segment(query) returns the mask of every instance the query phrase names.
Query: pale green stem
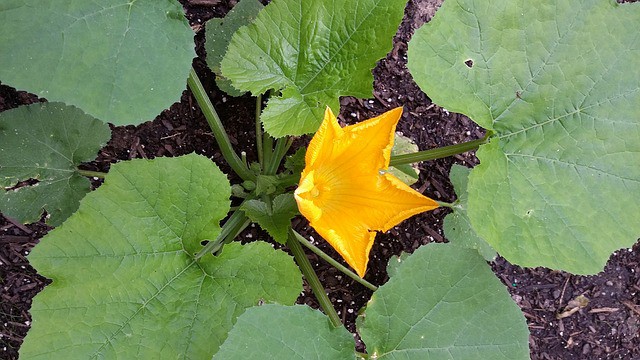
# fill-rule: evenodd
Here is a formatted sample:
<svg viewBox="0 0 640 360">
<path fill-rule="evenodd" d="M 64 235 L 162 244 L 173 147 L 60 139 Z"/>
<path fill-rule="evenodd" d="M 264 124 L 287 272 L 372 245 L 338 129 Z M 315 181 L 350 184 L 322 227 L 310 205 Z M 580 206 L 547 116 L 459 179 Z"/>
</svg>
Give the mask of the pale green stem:
<svg viewBox="0 0 640 360">
<path fill-rule="evenodd" d="M 261 168 L 264 168 L 263 143 L 262 145 L 262 128 L 260 120 L 262 101 L 262 96 L 260 93 L 256 98 L 255 124 L 256 130 L 256 144 L 258 155 L 258 160 L 261 165 Z"/>
<path fill-rule="evenodd" d="M 107 173 L 94 171 L 80 169 L 76 168 L 76 170 L 79 174 L 84 176 L 89 177 L 106 178 L 104 177 L 108 174 Z"/>
<path fill-rule="evenodd" d="M 444 207 L 451 208 L 449 209 L 454 209 L 454 203 L 450 203 L 441 201 L 434 200 L 438 203 L 439 206 Z"/>
<path fill-rule="evenodd" d="M 477 149 L 480 145 L 485 144 L 490 136 L 491 132 L 487 131 L 486 135 L 483 138 L 471 141 L 453 145 L 407 154 L 393 156 L 391 157 L 390 166 L 394 166 L 438 159 L 447 157 L 463 153 Z"/>
<path fill-rule="evenodd" d="M 196 261 L 207 254 L 217 251 L 230 236 L 232 239 L 249 224 L 249 220 L 242 210 L 235 210 L 222 227 L 221 232 L 216 239 L 207 243 L 195 256 Z"/>
<path fill-rule="evenodd" d="M 332 258 L 310 242 L 304 237 L 294 230 L 294 234 L 297 240 L 299 241 L 306 247 L 326 261 L 337 269 L 364 286 L 368 288 L 373 291 L 377 291 L 377 287 L 360 277 L 352 271 L 341 264 Z"/>
<path fill-rule="evenodd" d="M 284 156 L 290 147 L 292 143 L 292 138 L 280 138 L 276 140 L 276 145 L 273 153 L 269 163 L 268 163 L 264 173 L 267 175 L 274 175 L 277 171 Z"/>
<path fill-rule="evenodd" d="M 273 155 L 273 138 L 265 131 L 263 134 L 262 149 L 263 147 L 263 165 L 262 170 L 264 171 L 270 163 Z"/>
<path fill-rule="evenodd" d="M 244 180 L 256 180 L 255 176 L 242 161 L 238 156 L 233 149 L 230 141 L 225 131 L 224 127 L 194 69 L 192 67 L 188 79 L 188 85 L 197 101 L 206 119 L 210 126 L 223 156 L 232 169 Z"/>
<path fill-rule="evenodd" d="M 292 229 L 289 229 L 289 235 L 287 239 L 287 245 L 293 254 L 296 261 L 301 270 L 303 275 L 307 281 L 318 301 L 320 305 L 335 327 L 340 327 L 342 323 L 338 315 L 330 301 L 324 289 L 303 250 Z"/>
</svg>

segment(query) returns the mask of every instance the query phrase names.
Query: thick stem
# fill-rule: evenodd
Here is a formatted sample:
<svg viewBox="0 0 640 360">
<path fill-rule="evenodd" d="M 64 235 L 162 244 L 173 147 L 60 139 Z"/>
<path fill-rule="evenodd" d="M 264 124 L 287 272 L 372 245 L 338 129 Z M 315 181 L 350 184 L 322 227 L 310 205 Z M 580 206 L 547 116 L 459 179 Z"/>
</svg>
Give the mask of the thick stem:
<svg viewBox="0 0 640 360">
<path fill-rule="evenodd" d="M 394 156 L 391 157 L 390 166 L 394 166 L 438 159 L 459 154 L 476 149 L 481 145 L 487 142 L 487 141 L 491 133 L 489 130 L 483 138 L 458 144 L 418 152 L 414 153 Z"/>
<path fill-rule="evenodd" d="M 342 323 L 338 315 L 330 301 L 324 289 L 303 250 L 292 229 L 290 229 L 287 241 L 287 245 L 293 254 L 296 261 L 309 285 L 316 297 L 320 305 L 335 327 L 340 327 Z"/>
<path fill-rule="evenodd" d="M 262 170 L 264 171 L 271 162 L 271 159 L 273 155 L 273 138 L 265 131 L 263 134 L 262 146 L 263 148 L 263 165 Z"/>
<path fill-rule="evenodd" d="M 352 271 L 347 268 L 332 258 L 314 245 L 301 235 L 298 232 L 294 231 L 294 234 L 297 240 L 303 245 L 319 256 L 337 269 L 364 286 L 372 290 L 372 291 L 376 291 L 377 287 L 360 277 Z"/>
<path fill-rule="evenodd" d="M 197 101 L 206 119 L 210 126 L 223 156 L 234 171 L 244 180 L 255 180 L 255 176 L 242 161 L 238 156 L 233 149 L 230 141 L 225 131 L 224 127 L 202 85 L 194 69 L 192 67 L 188 79 L 188 85 Z"/>
<path fill-rule="evenodd" d="M 94 171 L 89 170 L 85 170 L 76 168 L 76 170 L 79 174 L 84 176 L 89 177 L 106 178 L 104 177 L 108 174 L 107 173 Z"/>
<path fill-rule="evenodd" d="M 233 238 L 249 224 L 249 220 L 242 210 L 235 210 L 222 227 L 222 231 L 216 239 L 207 243 L 195 256 L 196 261 L 203 256 L 218 250 L 229 237 Z"/>
<path fill-rule="evenodd" d="M 261 165 L 261 168 L 264 168 L 264 160 L 262 140 L 262 128 L 260 120 L 261 109 L 262 103 L 262 95 L 258 95 L 256 98 L 255 124 L 256 130 L 255 128 L 256 134 L 256 144 L 258 155 L 258 160 Z"/>
<path fill-rule="evenodd" d="M 277 171 L 284 156 L 292 144 L 292 140 L 289 138 L 280 138 L 276 140 L 276 145 L 271 158 L 265 170 L 265 175 L 274 175 Z"/>
</svg>

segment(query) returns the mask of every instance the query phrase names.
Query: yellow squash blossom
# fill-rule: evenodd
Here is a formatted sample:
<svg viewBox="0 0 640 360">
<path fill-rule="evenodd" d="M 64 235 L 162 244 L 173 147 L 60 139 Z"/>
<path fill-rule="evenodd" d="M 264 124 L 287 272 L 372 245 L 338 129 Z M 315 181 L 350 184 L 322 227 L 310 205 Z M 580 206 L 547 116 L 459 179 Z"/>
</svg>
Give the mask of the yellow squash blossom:
<svg viewBox="0 0 640 360">
<path fill-rule="evenodd" d="M 345 260 L 361 277 L 365 274 L 370 251 L 377 231 L 386 231 L 413 215 L 436 208 L 438 204 L 433 200 L 422 195 L 386 171 L 389 165 L 396 127 L 402 113 L 402 108 L 396 108 L 377 117 L 352 125 L 341 128 L 334 114 L 327 107 L 323 122 L 309 144 L 305 158 L 306 166 L 302 173 L 299 186 L 294 193 L 300 212 L 310 221 L 310 225 L 325 239 L 330 243 Z"/>
</svg>

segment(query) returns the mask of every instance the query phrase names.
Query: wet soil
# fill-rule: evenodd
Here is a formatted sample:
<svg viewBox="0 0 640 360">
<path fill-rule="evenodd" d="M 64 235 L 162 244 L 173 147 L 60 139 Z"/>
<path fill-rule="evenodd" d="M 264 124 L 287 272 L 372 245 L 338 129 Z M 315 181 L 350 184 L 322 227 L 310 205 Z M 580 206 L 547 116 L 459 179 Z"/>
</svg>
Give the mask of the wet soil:
<svg viewBox="0 0 640 360">
<path fill-rule="evenodd" d="M 508 289 L 526 317 L 531 334 L 530 347 L 532 359 L 640 359 L 640 243 L 633 248 L 614 253 L 603 272 L 594 276 L 578 276 L 542 268 L 525 269 L 512 265 L 500 257 L 491 264 L 496 275 Z M 340 119 L 343 124 L 350 124 L 371 117 L 396 106 L 404 106 L 404 115 L 397 129 L 415 141 L 422 150 L 473 140 L 483 136 L 483 130 L 465 116 L 450 112 L 432 103 L 413 81 L 406 67 L 407 43 L 414 31 L 433 16 L 442 0 L 411 0 L 408 4 L 391 52 L 374 68 L 374 95 L 371 99 L 342 98 Z M 190 92 L 185 90 L 180 100 L 152 121 L 136 126 L 112 127 L 112 139 L 98 154 L 96 160 L 84 165 L 86 169 L 107 172 L 112 163 L 133 158 L 151 158 L 159 156 L 176 156 L 193 152 L 210 157 L 227 173 L 232 173 L 221 156 L 206 122 Z M 0 359 L 14 359 L 30 324 L 29 310 L 32 299 L 47 283 L 29 264 L 26 258 L 30 250 L 50 229 L 42 222 L 23 225 L 0 215 Z M 194 65 L 226 127 L 236 151 L 245 151 L 250 161 L 256 158 L 254 121 L 255 98 L 246 95 L 237 99 L 226 95 L 216 87 L 213 75 L 204 64 L 203 33 L 206 20 L 224 15 L 236 2 L 232 0 L 181 0 L 196 34 L 198 59 L 194 60 Z M 389 258 L 402 252 L 411 252 L 420 246 L 432 242 L 446 242 L 441 224 L 448 211 L 444 208 L 410 218 L 385 234 L 378 235 L 366 279 L 375 284 L 382 284 L 388 279 L 385 269 Z M 371 294 L 369 290 L 347 278 L 310 252 L 309 257 L 339 314 L 350 331 L 355 332 L 355 320 L 358 310 L 365 305 Z M 456 198 L 447 175 L 454 162 L 470 167 L 478 163 L 474 152 L 420 164 L 420 180 L 415 187 L 427 196 L 444 201 L 452 201 Z M 0 111 L 42 100 L 35 96 L 0 84 Z M 301 218 L 295 218 L 294 227 L 335 258 L 340 258 Z M 590 300 L 587 306 L 562 319 L 556 319 L 580 295 Z M 268 238 L 258 227 L 250 227 L 240 236 L 243 241 Z M 298 301 L 317 308 L 318 304 L 306 286 Z M 100 180 L 93 180 L 95 188 L 100 185 Z M 363 344 L 358 342 L 359 350 L 363 350 Z"/>
</svg>

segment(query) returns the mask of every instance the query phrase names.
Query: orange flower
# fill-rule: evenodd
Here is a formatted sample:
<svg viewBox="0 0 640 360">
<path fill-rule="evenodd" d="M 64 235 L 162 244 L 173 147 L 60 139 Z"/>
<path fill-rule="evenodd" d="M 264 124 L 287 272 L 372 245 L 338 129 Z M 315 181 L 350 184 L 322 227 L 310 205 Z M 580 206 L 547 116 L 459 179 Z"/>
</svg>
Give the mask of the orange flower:
<svg viewBox="0 0 640 360">
<path fill-rule="evenodd" d="M 437 203 L 414 190 L 386 171 L 389 165 L 396 125 L 402 115 L 402 108 L 399 107 L 374 118 L 341 129 L 334 114 L 327 107 L 323 123 L 311 141 L 306 154 L 306 166 L 302 173 L 299 186 L 294 193 L 300 212 L 310 221 L 310 225 L 324 238 L 328 241 L 345 260 L 361 277 L 365 274 L 370 251 L 377 231 L 386 231 L 413 215 L 439 207 Z"/>
</svg>

